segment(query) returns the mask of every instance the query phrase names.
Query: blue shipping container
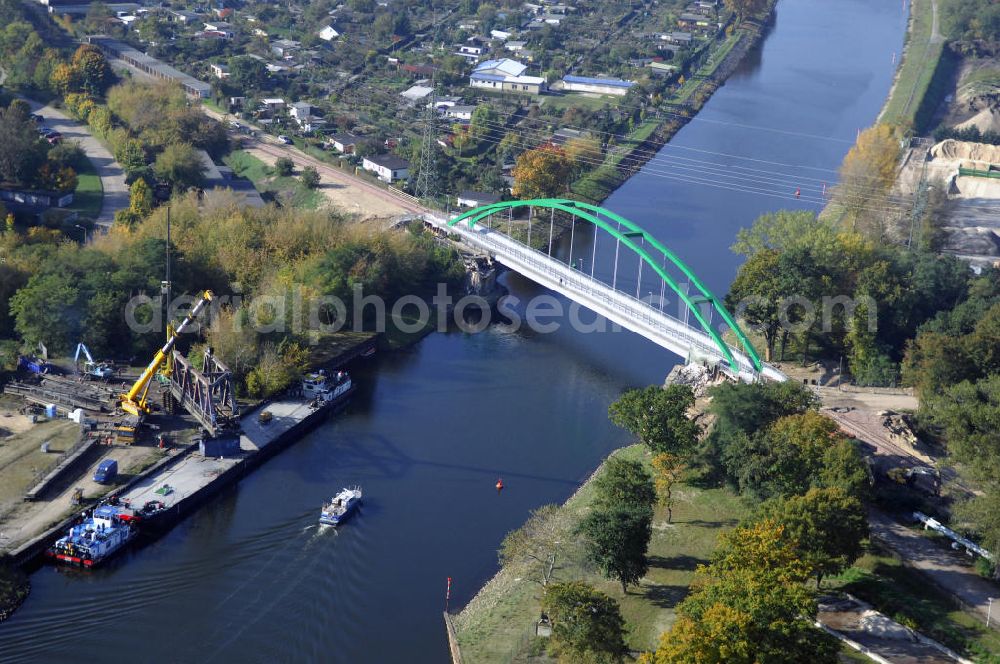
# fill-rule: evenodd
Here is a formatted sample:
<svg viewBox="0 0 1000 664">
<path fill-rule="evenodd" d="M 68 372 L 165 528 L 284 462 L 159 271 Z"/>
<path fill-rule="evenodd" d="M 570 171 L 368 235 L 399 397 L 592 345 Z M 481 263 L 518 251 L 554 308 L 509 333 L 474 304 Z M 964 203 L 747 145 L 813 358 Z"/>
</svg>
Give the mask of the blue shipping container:
<svg viewBox="0 0 1000 664">
<path fill-rule="evenodd" d="M 199 450 L 202 455 L 206 457 L 224 457 L 235 456 L 240 453 L 240 441 L 238 433 L 237 435 L 229 435 L 212 438 L 203 438 L 199 444 Z"/>
</svg>

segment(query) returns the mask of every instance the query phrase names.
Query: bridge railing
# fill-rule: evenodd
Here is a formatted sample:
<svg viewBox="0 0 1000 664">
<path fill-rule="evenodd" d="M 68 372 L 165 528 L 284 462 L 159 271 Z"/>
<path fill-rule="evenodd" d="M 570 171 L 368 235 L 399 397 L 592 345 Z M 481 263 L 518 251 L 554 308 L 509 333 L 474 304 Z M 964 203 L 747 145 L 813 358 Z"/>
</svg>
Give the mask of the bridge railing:
<svg viewBox="0 0 1000 664">
<path fill-rule="evenodd" d="M 677 346 L 683 346 L 706 357 L 722 363 L 729 372 L 749 380 L 755 379 L 758 374 L 753 364 L 745 353 L 735 348 L 730 348 L 737 365 L 732 367 L 710 337 L 688 325 L 683 321 L 657 309 L 649 302 L 615 289 L 592 276 L 571 267 L 538 250 L 523 244 L 499 232 L 486 228 L 469 229 L 459 226 L 447 226 L 447 220 L 434 218 L 435 224 L 450 233 L 456 233 L 467 241 L 489 250 L 498 256 L 518 261 L 578 291 L 620 313 L 629 320 L 641 323 L 659 333 L 680 342 Z"/>
</svg>

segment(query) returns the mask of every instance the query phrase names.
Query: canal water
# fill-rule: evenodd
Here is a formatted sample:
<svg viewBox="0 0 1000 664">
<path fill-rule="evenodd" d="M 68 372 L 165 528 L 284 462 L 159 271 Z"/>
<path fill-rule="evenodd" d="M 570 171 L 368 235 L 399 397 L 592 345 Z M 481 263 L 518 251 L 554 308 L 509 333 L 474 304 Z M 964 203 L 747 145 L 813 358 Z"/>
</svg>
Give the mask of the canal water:
<svg viewBox="0 0 1000 664">
<path fill-rule="evenodd" d="M 241 484 L 157 540 L 90 574 L 44 567 L 32 575 L 31 599 L 0 630 L 0 662 L 195 662 L 445 662 L 447 657 L 443 623 L 446 577 L 453 577 L 451 607 L 458 608 L 496 571 L 496 549 L 505 532 L 518 526 L 534 506 L 564 500 L 608 452 L 628 439 L 606 421 L 607 405 L 625 388 L 661 382 L 677 358 L 629 332 L 582 334 L 565 325 L 551 335 L 492 327 L 480 334 L 434 334 L 409 350 L 373 359 L 353 372 L 361 390 L 346 411 L 274 458 Z M 739 262 L 727 249 L 737 231 L 763 212 L 783 207 L 819 207 L 814 189 L 835 170 L 858 130 L 874 120 L 891 84 L 892 58 L 902 47 L 905 8 L 887 0 L 780 0 L 775 25 L 742 67 L 660 154 L 605 203 L 607 207 L 641 224 L 672 248 L 719 294 L 725 293 Z M 342 485 L 362 484 L 367 496 L 361 513 L 338 531 L 320 531 L 315 523 L 320 504 Z M 509 273 L 504 284 L 523 301 L 543 290 Z M 598 238 L 596 273 L 607 273 L 614 249 Z M 581 231 L 575 255 L 593 257 L 591 238 Z M 493 487 L 499 476 L 507 487 L 500 496 Z M 639 290 L 660 288 L 648 279 Z"/>
</svg>

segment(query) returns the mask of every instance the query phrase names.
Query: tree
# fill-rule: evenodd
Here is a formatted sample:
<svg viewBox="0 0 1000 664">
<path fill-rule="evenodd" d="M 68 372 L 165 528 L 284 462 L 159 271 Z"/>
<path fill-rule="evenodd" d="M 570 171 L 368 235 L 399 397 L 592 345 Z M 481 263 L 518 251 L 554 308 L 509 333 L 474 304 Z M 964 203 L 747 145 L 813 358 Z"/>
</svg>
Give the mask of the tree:
<svg viewBox="0 0 1000 664">
<path fill-rule="evenodd" d="M 694 393 L 689 386 L 671 385 L 664 388 L 655 386 L 627 391 L 609 407 L 609 417 L 613 423 L 631 432 L 654 453 L 668 452 L 682 456 L 688 455 L 694 448 L 699 431 L 698 424 L 687 417 L 687 411 L 694 403 Z"/>
<path fill-rule="evenodd" d="M 146 181 L 140 178 L 133 182 L 130 188 L 130 208 L 135 214 L 144 219 L 152 212 L 153 206 L 153 193 Z"/>
<path fill-rule="evenodd" d="M 318 172 L 313 166 L 304 167 L 300 176 L 301 181 L 304 186 L 309 189 L 314 189 L 320 184 L 320 177 Z"/>
<path fill-rule="evenodd" d="M 868 537 L 867 515 L 862 503 L 839 488 L 814 488 L 802 495 L 783 498 L 768 502 L 763 505 L 760 514 L 763 519 L 771 520 L 783 527 L 783 535 L 811 570 L 819 587 L 824 576 L 841 572 L 856 560 L 862 553 L 862 541 Z"/>
<path fill-rule="evenodd" d="M 656 494 L 651 476 L 640 462 L 624 459 L 618 456 L 611 456 L 606 461 L 602 470 L 594 481 L 595 493 L 595 510 L 620 504 L 638 507 L 649 507 L 656 501 Z"/>
<path fill-rule="evenodd" d="M 0 110 L 0 179 L 16 183 L 24 184 L 35 178 L 41 165 L 45 162 L 47 145 L 40 139 L 36 128 L 28 116 L 19 105 L 13 103 L 5 109 Z"/>
<path fill-rule="evenodd" d="M 546 145 L 522 153 L 518 158 L 512 173 L 515 180 L 513 194 L 522 199 L 528 199 L 552 197 L 564 192 L 568 187 L 572 173 L 572 163 L 561 148 Z"/>
<path fill-rule="evenodd" d="M 765 0 L 724 0 L 726 8 L 737 16 L 737 24 L 741 23 L 745 18 L 754 16 L 762 12 L 767 5 Z"/>
<path fill-rule="evenodd" d="M 528 569 L 524 576 L 544 587 L 548 585 L 554 575 L 562 542 L 566 535 L 559 526 L 556 516 L 560 508 L 556 505 L 546 505 L 532 511 L 526 523 L 516 530 L 507 533 L 498 552 L 501 565 L 505 567 L 514 564 L 521 563 Z"/>
<path fill-rule="evenodd" d="M 885 197 L 895 180 L 900 151 L 899 139 L 893 126 L 885 124 L 877 124 L 861 132 L 855 144 L 845 157 L 840 169 L 840 183 L 834 191 L 834 199 L 846 209 L 851 230 L 857 229 L 877 241 L 883 240 L 892 229 L 885 225 L 889 215 L 883 211 Z"/>
<path fill-rule="evenodd" d="M 76 82 L 82 90 L 92 95 L 99 95 L 104 92 L 112 75 L 111 69 L 102 51 L 96 46 L 89 44 L 82 44 L 77 49 L 72 59 L 72 66 L 76 75 Z"/>
<path fill-rule="evenodd" d="M 259 90 L 267 85 L 269 74 L 265 62 L 248 56 L 239 56 L 230 59 L 229 63 L 230 71 L 230 81 L 241 90 L 248 91 Z"/>
<path fill-rule="evenodd" d="M 785 289 L 787 285 L 779 270 L 780 253 L 775 250 L 765 250 L 753 254 L 741 266 L 726 298 L 725 303 L 728 309 L 744 319 L 749 325 L 761 333 L 765 341 L 765 360 L 769 362 L 773 359 L 774 344 L 781 329 L 783 299 L 791 294 Z"/>
<path fill-rule="evenodd" d="M 129 178 L 137 178 L 149 175 L 149 168 L 147 164 L 147 159 L 144 146 L 140 139 L 129 138 L 114 147 L 115 158 L 121 166 Z"/>
<path fill-rule="evenodd" d="M 808 411 L 801 414 L 790 415 L 779 419 L 763 431 L 739 436 L 723 451 L 722 460 L 729 479 L 739 487 L 739 491 L 759 499 L 800 494 L 820 483 L 823 469 L 823 462 L 828 449 L 844 439 L 834 421 L 815 411 Z"/>
<path fill-rule="evenodd" d="M 779 525 L 767 520 L 723 534 L 710 565 L 699 567 L 693 585 L 694 591 L 676 607 L 678 617 L 671 629 L 663 634 L 656 652 L 644 659 L 652 664 L 797 664 L 805 661 L 832 664 L 838 661 L 839 645 L 837 641 L 816 629 L 809 622 L 816 613 L 816 604 L 803 584 L 809 574 L 809 567 L 801 561 Z"/>
<path fill-rule="evenodd" d="M 72 192 L 76 189 L 78 182 L 77 174 L 74 169 L 68 166 L 60 166 L 53 162 L 47 162 L 41 166 L 35 176 L 34 181 L 39 188 L 56 191 L 62 193 L 68 193 Z"/>
<path fill-rule="evenodd" d="M 564 148 L 567 157 L 578 171 L 589 169 L 595 167 L 600 164 L 602 156 L 602 148 L 599 140 L 590 136 L 581 136 L 567 141 Z"/>
<path fill-rule="evenodd" d="M 654 470 L 654 482 L 659 504 L 667 509 L 667 523 L 672 523 L 673 487 L 680 479 L 686 467 L 683 459 L 679 455 L 668 453 L 660 453 L 653 457 L 652 462 Z"/>
<path fill-rule="evenodd" d="M 156 176 L 171 183 L 175 190 L 181 191 L 199 186 L 203 183 L 205 175 L 205 166 L 201 157 L 190 143 L 174 143 L 167 146 L 157 158 L 152 169 Z"/>
<path fill-rule="evenodd" d="M 942 428 L 948 451 L 955 461 L 964 465 L 976 480 L 1000 489 L 1000 374 L 995 374 L 975 382 L 965 381 L 949 388 L 933 405 L 930 415 L 934 423 Z"/>
<path fill-rule="evenodd" d="M 32 276 L 24 287 L 17 291 L 10 300 L 10 310 L 15 319 L 15 329 L 31 346 L 42 341 L 53 352 L 67 352 L 79 337 L 82 308 L 80 291 L 75 284 L 76 279 L 68 274 L 39 273 Z"/>
<path fill-rule="evenodd" d="M 547 587 L 542 602 L 542 610 L 550 617 L 553 627 L 552 637 L 559 651 L 560 661 L 574 662 L 599 661 L 621 662 L 628 651 L 624 641 L 625 625 L 618 604 L 614 599 L 582 582 L 575 581 L 567 583 L 556 583 Z"/>
<path fill-rule="evenodd" d="M 606 578 L 619 580 L 623 593 L 627 593 L 627 585 L 638 583 L 648 570 L 647 550 L 652 531 L 652 509 L 648 506 L 641 506 L 618 503 L 593 509 L 582 521 L 578 531 L 585 537 L 585 547 L 588 559 L 600 569 Z"/>
<path fill-rule="evenodd" d="M 291 176 L 294 171 L 294 163 L 289 157 L 279 157 L 274 164 L 275 171 L 278 176 L 285 177 Z"/>
<path fill-rule="evenodd" d="M 471 116 L 470 125 L 470 132 L 472 136 L 478 140 L 492 135 L 499 130 L 502 125 L 499 119 L 499 115 L 493 107 L 488 104 L 479 104 L 474 110 Z"/>
</svg>

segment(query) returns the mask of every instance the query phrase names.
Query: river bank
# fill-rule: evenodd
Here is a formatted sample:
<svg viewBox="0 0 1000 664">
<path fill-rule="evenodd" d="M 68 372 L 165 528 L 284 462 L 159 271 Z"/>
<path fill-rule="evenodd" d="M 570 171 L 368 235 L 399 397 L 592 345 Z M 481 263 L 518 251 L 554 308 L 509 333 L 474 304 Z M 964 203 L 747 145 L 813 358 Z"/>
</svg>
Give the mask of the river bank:
<svg viewBox="0 0 1000 664">
<path fill-rule="evenodd" d="M 695 116 L 738 67 L 751 49 L 760 43 L 773 19 L 777 0 L 767 0 L 766 9 L 753 21 L 748 20 L 718 45 L 703 65 L 691 73 L 668 104 L 668 111 L 656 111 L 656 116 L 641 123 L 615 148 L 609 151 L 601 165 L 585 174 L 569 187 L 572 195 L 586 202 L 600 204 L 642 168 L 679 131 Z"/>
<path fill-rule="evenodd" d="M 904 47 L 893 83 L 877 121 L 906 127 L 921 135 L 929 131 L 936 111 L 954 70 L 955 62 L 940 31 L 939 6 L 945 0 L 911 0 Z"/>
<path fill-rule="evenodd" d="M 673 623 L 673 608 L 687 593 L 696 565 L 708 562 L 719 534 L 734 526 L 749 513 L 738 497 L 726 489 L 702 489 L 686 485 L 676 488 L 672 522 L 668 522 L 665 508 L 657 506 L 654 515 L 653 534 L 649 547 L 650 570 L 641 582 L 623 595 L 617 582 L 605 579 L 587 563 L 582 538 L 574 532 L 595 499 L 593 480 L 603 474 L 606 459 L 551 517 L 551 528 L 555 529 L 561 543 L 553 579 L 557 581 L 584 580 L 620 602 L 628 631 L 626 643 L 633 652 L 653 650 L 660 634 Z M 540 614 L 542 586 L 528 578 L 523 564 L 511 564 L 501 569 L 461 611 L 451 617 L 462 660 L 468 662 L 502 662 L 517 661 L 528 654 L 539 654 L 545 647 L 546 639 L 535 636 L 534 625 Z M 617 450 L 610 455 L 640 461 L 651 470 L 650 455 L 646 446 L 635 444 Z"/>
<path fill-rule="evenodd" d="M 13 614 L 28 596 L 30 589 L 29 579 L 19 567 L 11 564 L 6 560 L 0 557 L 0 623 Z"/>
</svg>

